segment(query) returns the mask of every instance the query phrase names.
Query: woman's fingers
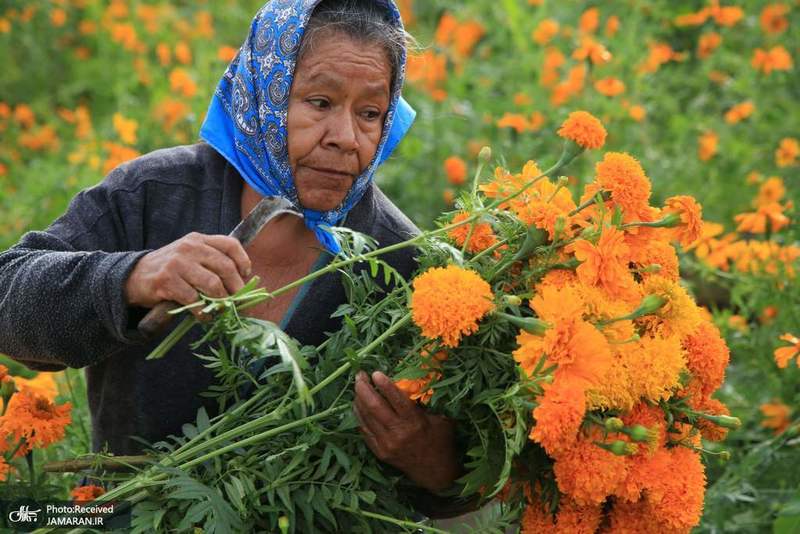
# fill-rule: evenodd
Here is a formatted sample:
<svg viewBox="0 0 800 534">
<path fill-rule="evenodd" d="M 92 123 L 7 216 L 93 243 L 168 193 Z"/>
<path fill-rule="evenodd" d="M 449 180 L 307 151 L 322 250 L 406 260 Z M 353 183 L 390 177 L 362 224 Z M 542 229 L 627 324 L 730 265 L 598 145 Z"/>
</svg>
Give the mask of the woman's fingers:
<svg viewBox="0 0 800 534">
<path fill-rule="evenodd" d="M 209 245 L 206 245 L 197 251 L 199 261 L 205 267 L 214 273 L 221 279 L 228 294 L 232 294 L 238 291 L 244 286 L 244 282 L 236 264 L 231 257 L 227 256 L 215 248 Z"/>
<path fill-rule="evenodd" d="M 377 371 L 372 374 L 373 383 L 377 386 L 381 393 L 388 401 L 396 414 L 400 417 L 406 419 L 413 417 L 420 416 L 419 410 L 415 403 L 409 399 L 405 393 L 399 389 L 389 377 Z"/>
<path fill-rule="evenodd" d="M 204 237 L 205 243 L 213 247 L 232 260 L 235 264 L 241 278 L 247 278 L 251 275 L 252 267 L 251 260 L 241 244 L 237 239 L 228 236 L 218 235 L 209 235 Z"/>
<path fill-rule="evenodd" d="M 365 373 L 359 373 L 356 379 L 355 388 L 356 396 L 355 401 L 361 415 L 364 420 L 370 427 L 377 436 L 380 436 L 386 428 L 392 428 L 396 423 L 397 415 L 387 401 L 370 385 L 369 380 Z"/>
</svg>

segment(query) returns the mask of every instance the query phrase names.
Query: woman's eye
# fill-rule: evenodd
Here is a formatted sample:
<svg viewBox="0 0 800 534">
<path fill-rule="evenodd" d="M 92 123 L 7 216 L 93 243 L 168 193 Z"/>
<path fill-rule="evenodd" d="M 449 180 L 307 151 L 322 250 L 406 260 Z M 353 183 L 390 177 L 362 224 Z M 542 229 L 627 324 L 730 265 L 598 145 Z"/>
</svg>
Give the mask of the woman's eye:
<svg viewBox="0 0 800 534">
<path fill-rule="evenodd" d="M 314 99 L 309 99 L 308 102 L 313 106 L 319 109 L 325 109 L 329 107 L 329 103 L 326 99 L 318 98 L 312 98 Z"/>
<path fill-rule="evenodd" d="M 366 119 L 371 121 L 380 118 L 382 114 L 380 111 L 374 110 L 367 110 L 362 113 L 362 114 Z"/>
</svg>

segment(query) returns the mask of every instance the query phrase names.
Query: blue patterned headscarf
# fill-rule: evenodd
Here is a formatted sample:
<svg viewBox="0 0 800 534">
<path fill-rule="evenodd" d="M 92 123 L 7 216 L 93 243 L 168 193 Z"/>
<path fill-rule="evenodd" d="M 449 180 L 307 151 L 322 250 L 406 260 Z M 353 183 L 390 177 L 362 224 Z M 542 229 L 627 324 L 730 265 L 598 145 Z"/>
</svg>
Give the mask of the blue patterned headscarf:
<svg viewBox="0 0 800 534">
<path fill-rule="evenodd" d="M 200 132 L 201 137 L 221 154 L 236 168 L 247 183 L 264 196 L 280 195 L 300 207 L 294 178 L 288 159 L 287 124 L 289 97 L 301 41 L 310 17 L 320 0 L 273 0 L 262 7 L 253 20 L 248 37 L 227 69 L 216 90 Z M 416 113 L 400 96 L 403 83 L 406 57 L 404 52 L 391 92 L 390 103 L 376 154 L 366 170 L 357 178 L 340 206 L 328 212 L 303 209 L 306 223 L 326 249 L 335 255 L 341 248 L 333 236 L 324 227 L 338 224 L 362 197 L 372 181 L 375 171 L 389 156 L 411 126 Z M 400 13 L 393 0 L 374 0 L 388 11 L 392 24 L 402 29 Z"/>
</svg>

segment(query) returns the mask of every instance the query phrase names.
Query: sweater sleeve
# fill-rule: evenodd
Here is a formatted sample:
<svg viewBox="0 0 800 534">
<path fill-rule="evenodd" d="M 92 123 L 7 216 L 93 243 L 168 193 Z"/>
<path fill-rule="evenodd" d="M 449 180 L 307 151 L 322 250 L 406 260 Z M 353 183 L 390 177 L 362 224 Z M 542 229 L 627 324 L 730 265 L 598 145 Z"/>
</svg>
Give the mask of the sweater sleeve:
<svg viewBox="0 0 800 534">
<path fill-rule="evenodd" d="M 78 368 L 94 364 L 133 344 L 144 342 L 135 329 L 137 320 L 143 310 L 129 308 L 124 297 L 125 282 L 138 260 L 151 250 L 138 250 L 131 238 L 142 235 L 142 212 L 144 185 L 129 183 L 122 167 L 115 170 L 99 185 L 78 194 L 71 202 L 66 212 L 44 231 L 29 232 L 14 246 L 0 254 L 0 352 L 36 370 L 58 370 L 67 367 Z"/>
</svg>

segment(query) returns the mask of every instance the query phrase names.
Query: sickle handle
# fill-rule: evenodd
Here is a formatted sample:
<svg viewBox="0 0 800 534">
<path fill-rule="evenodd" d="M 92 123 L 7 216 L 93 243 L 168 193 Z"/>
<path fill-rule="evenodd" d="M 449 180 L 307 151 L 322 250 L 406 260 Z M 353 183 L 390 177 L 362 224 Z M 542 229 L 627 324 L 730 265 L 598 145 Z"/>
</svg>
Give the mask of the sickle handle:
<svg viewBox="0 0 800 534">
<path fill-rule="evenodd" d="M 180 304 L 170 301 L 164 301 L 155 306 L 138 324 L 138 331 L 148 339 L 153 339 L 163 332 L 172 321 L 175 316 L 167 313 L 180 307 Z"/>
</svg>

